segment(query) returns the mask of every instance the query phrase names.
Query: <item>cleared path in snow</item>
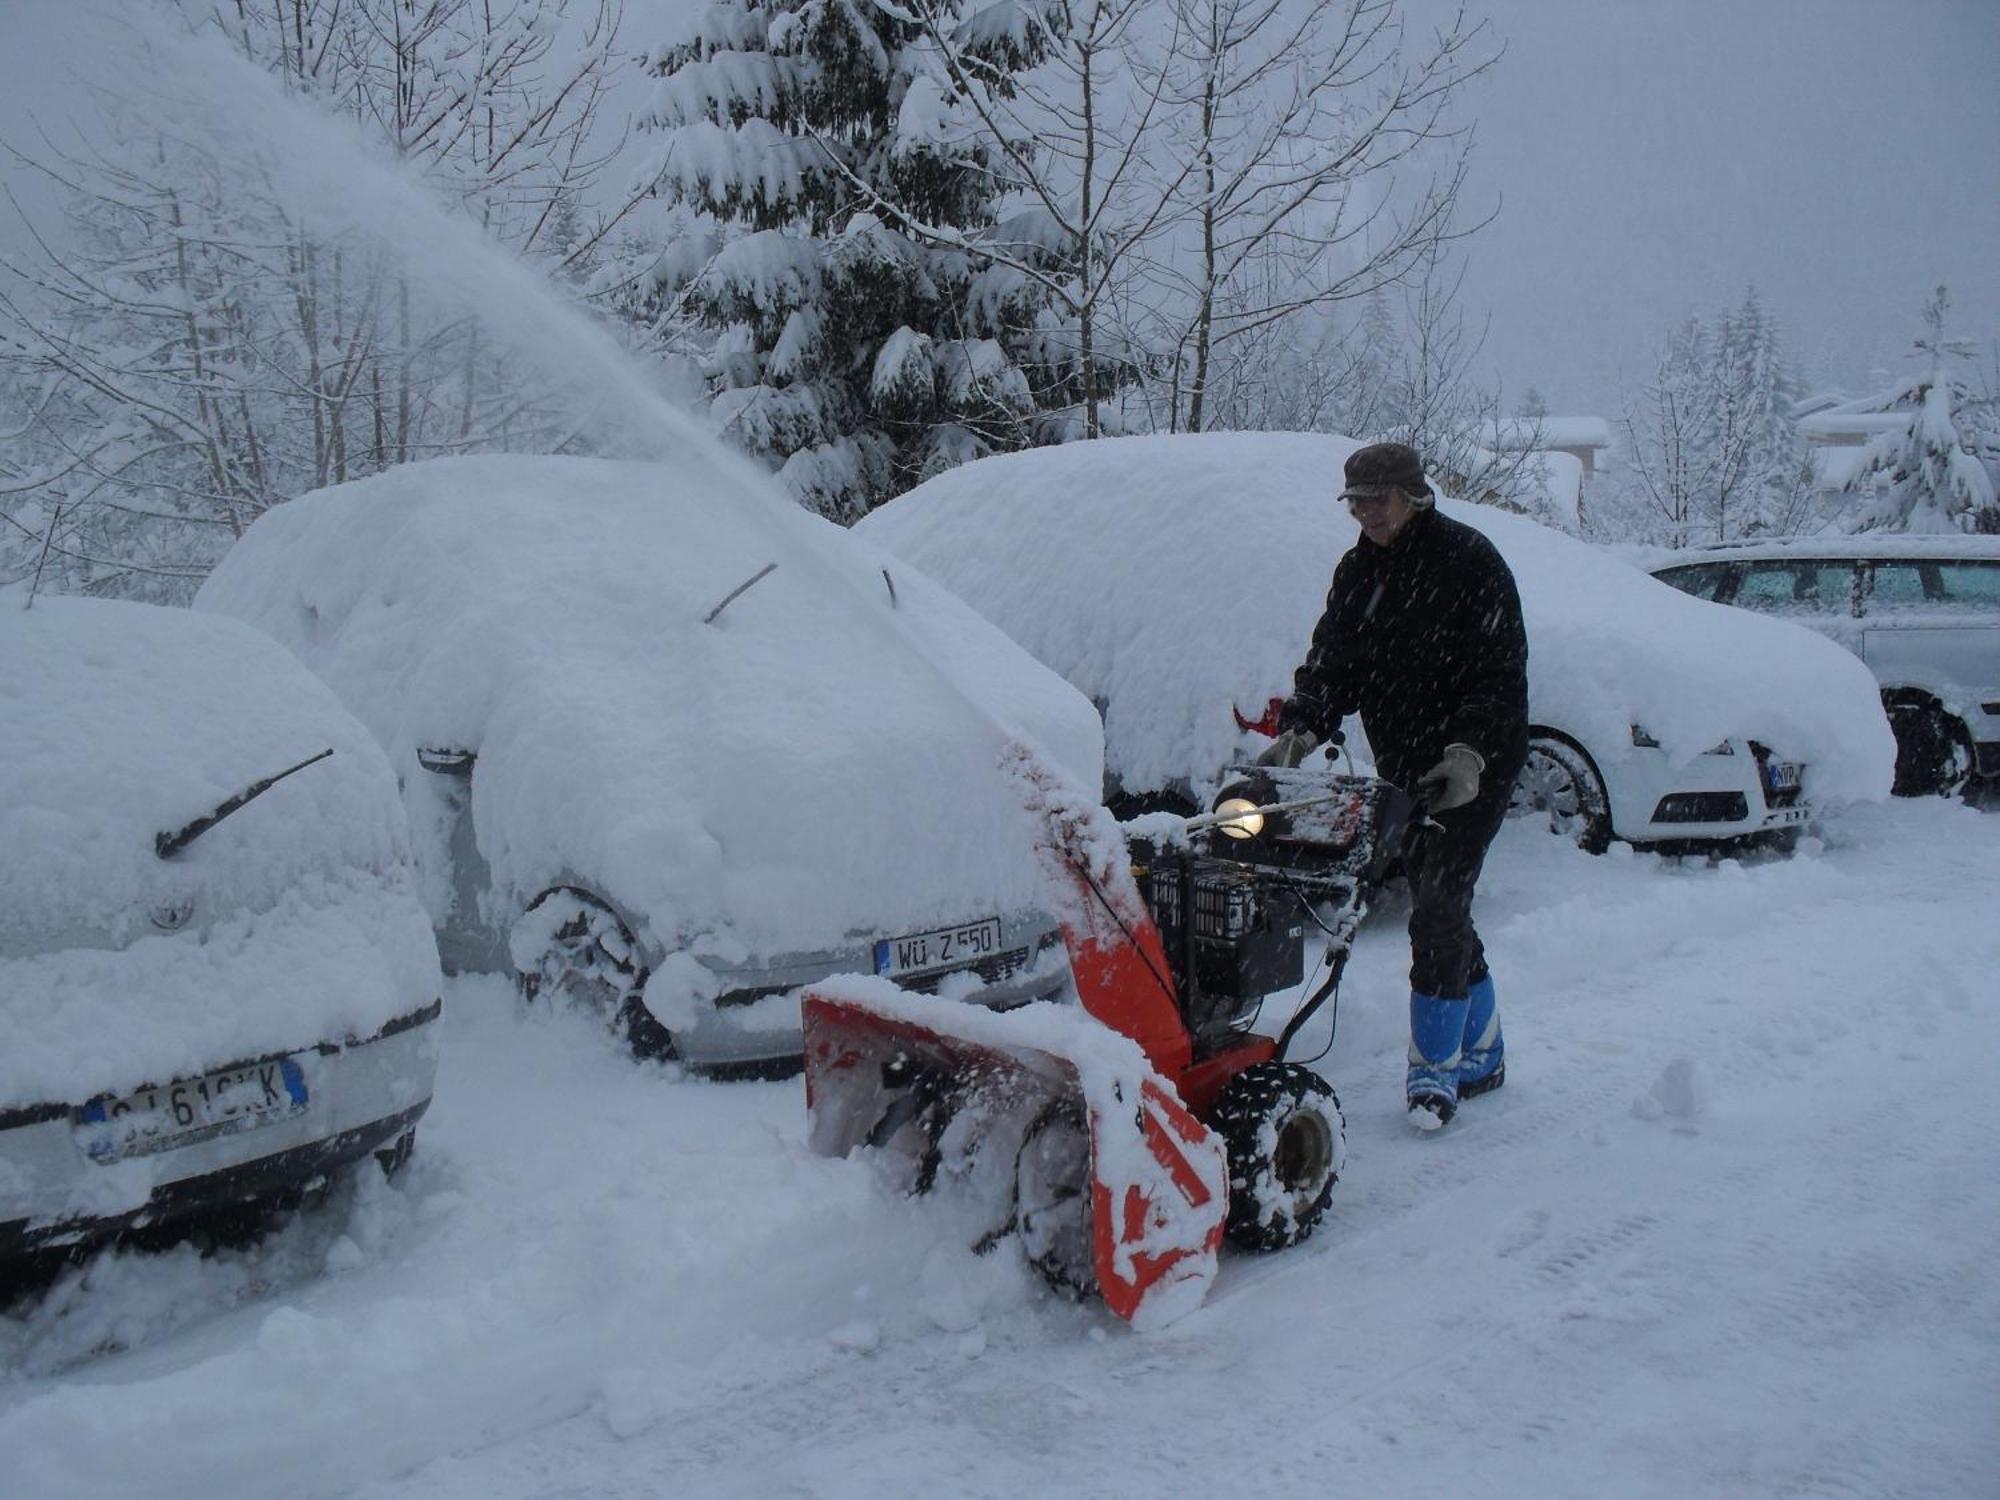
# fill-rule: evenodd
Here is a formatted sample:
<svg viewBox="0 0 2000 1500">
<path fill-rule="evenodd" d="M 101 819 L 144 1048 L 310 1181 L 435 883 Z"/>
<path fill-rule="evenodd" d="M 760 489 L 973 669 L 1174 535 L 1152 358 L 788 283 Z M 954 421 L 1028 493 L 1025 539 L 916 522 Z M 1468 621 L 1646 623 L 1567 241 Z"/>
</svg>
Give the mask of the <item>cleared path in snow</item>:
<svg viewBox="0 0 2000 1500">
<path fill-rule="evenodd" d="M 1206 1309 L 1149 1339 L 1048 1297 L 1009 1255 L 973 1258 L 948 1206 L 886 1198 L 865 1167 L 806 1155 L 797 1084 L 711 1086 L 623 1062 L 574 1018 L 524 1017 L 503 984 L 457 985 L 439 1096 L 409 1175 L 235 1257 L 107 1257 L 29 1316 L 0 1323 L 0 1494 L 479 1496 L 1069 1494 L 1446 1491 L 1543 1495 L 1969 1495 L 2000 1471 L 2000 1290 L 1986 1270 L 2000 1218 L 1992 1056 L 2000 956 L 2000 818 L 1929 802 L 1846 813 L 1799 859 L 1714 866 L 1619 852 L 1595 861 L 1513 826 L 1491 860 L 1479 910 L 1508 1020 L 1510 1084 L 1431 1139 L 1401 1121 L 1403 911 L 1392 897 L 1356 948 L 1328 1072 L 1349 1115 L 1349 1170 L 1320 1234 L 1291 1253 L 1230 1260 Z"/>
</svg>

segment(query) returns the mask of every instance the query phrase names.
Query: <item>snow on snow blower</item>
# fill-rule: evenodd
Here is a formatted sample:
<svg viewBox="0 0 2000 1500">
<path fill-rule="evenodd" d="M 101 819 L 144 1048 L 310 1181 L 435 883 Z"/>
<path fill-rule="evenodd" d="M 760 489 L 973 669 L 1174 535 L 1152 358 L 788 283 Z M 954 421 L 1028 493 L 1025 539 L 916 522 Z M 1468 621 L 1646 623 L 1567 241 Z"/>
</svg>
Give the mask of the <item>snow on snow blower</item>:
<svg viewBox="0 0 2000 1500">
<path fill-rule="evenodd" d="M 1016 1237 L 1028 1261 L 1055 1287 L 1097 1297 L 1134 1326 L 1159 1327 L 1199 1306 L 1214 1275 L 1221 1238 L 1258 1250 L 1301 1241 L 1322 1217 L 1344 1161 L 1344 1126 L 1336 1096 L 1315 1072 L 1284 1059 L 1289 1042 L 1337 983 L 1353 925 L 1330 927 L 1329 975 L 1275 1038 L 1251 1030 L 1264 996 L 1301 985 L 1310 893 L 1286 868 L 1253 866 L 1208 849 L 1241 843 L 1241 805 L 1195 820 L 1180 838 L 1127 838 L 1109 813 L 1017 745 L 1004 766 L 1022 790 L 1063 932 L 1078 1005 L 1032 1003 L 1004 1013 L 899 989 L 884 979 L 847 975 L 813 985 L 802 1002 L 811 1148 L 835 1156 L 866 1146 L 883 1153 L 912 1193 L 950 1187 L 991 1208 L 979 1249 Z M 1351 807 L 1349 848 L 1365 875 L 1378 828 L 1399 838 L 1409 801 L 1387 783 L 1321 772 L 1318 788 L 1284 772 L 1289 803 Z M 1298 809 L 1253 804 L 1266 829 Z"/>
</svg>

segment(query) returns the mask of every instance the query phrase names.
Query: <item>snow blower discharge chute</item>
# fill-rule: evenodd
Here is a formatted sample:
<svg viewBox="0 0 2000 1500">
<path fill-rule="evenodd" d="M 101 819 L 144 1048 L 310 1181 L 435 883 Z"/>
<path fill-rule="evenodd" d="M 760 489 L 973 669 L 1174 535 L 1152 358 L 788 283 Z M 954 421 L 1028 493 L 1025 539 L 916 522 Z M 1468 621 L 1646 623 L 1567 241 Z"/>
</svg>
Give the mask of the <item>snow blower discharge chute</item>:
<svg viewBox="0 0 2000 1500">
<path fill-rule="evenodd" d="M 1222 1237 L 1251 1249 L 1276 1249 L 1304 1239 L 1325 1211 L 1344 1159 L 1344 1126 L 1335 1094 L 1313 1071 L 1284 1059 L 1290 1041 L 1336 986 L 1362 909 L 1411 812 L 1409 800 L 1388 782 L 1322 771 L 1254 772 L 1215 799 L 1226 810 L 1189 821 L 1189 835 L 1169 841 L 1127 840 L 1112 816 L 1017 747 L 1006 765 L 1035 820 L 1039 853 L 1063 929 L 1078 1005 L 1037 1003 L 1002 1012 L 910 991 L 870 976 L 838 976 L 810 987 L 802 1005 L 811 1148 L 828 1156 L 874 1147 L 914 1193 L 947 1188 L 976 1202 L 989 1223 L 979 1249 L 1011 1237 L 1049 1283 L 1078 1296 L 1093 1294 L 1136 1327 L 1159 1327 L 1200 1305 L 1215 1274 Z M 1307 920 L 1328 930 L 1328 973 L 1275 1038 L 1253 1030 L 1264 996 L 1301 986 Z"/>
</svg>

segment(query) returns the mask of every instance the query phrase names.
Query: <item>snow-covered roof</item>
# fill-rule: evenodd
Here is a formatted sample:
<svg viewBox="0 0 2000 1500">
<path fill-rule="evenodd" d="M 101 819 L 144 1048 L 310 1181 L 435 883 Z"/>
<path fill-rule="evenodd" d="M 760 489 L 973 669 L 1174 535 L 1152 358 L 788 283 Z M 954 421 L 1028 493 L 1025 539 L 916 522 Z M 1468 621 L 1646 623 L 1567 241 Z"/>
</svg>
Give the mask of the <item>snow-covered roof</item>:
<svg viewBox="0 0 2000 1500">
<path fill-rule="evenodd" d="M 1920 400 L 1922 381 L 1913 377 L 1860 397 L 1835 400 L 1807 411 L 1794 407 L 1800 434 L 1807 439 L 1821 441 L 1843 437 L 1866 438 L 1906 429 Z"/>
<path fill-rule="evenodd" d="M 1794 402 L 1788 410 L 1788 415 L 1796 421 L 1843 403 L 1849 399 L 1844 394 L 1835 392 L 1816 392 Z"/>
<path fill-rule="evenodd" d="M 1802 418 L 1797 424 L 1799 433 L 1809 440 L 1823 440 L 1842 437 L 1868 437 L 1887 432 L 1895 432 L 1907 427 L 1911 418 L 1908 411 L 1849 411 L 1836 406 Z"/>
<path fill-rule="evenodd" d="M 1524 448 L 1562 449 L 1607 449 L 1613 444 L 1610 424 L 1605 419 L 1592 416 L 1547 416 L 1539 418 L 1503 418 L 1486 424 L 1484 441 L 1499 451 L 1517 451 Z"/>
<path fill-rule="evenodd" d="M 1810 558 L 1840 559 L 1869 558 L 2000 561 L 2000 536 L 1984 536 L 1955 533 L 1903 533 L 1873 532 L 1858 534 L 1832 534 L 1771 540 L 1750 540 L 1683 549 L 1657 551 L 1648 557 L 1647 565 L 1654 568 L 1680 563 L 1719 559 Z"/>
<path fill-rule="evenodd" d="M 1104 706 L 1108 765 L 1131 790 L 1209 775 L 1242 746 L 1231 704 L 1256 714 L 1269 697 L 1287 695 L 1337 558 L 1357 541 L 1357 527 L 1332 495 L 1351 440 L 1304 434 L 1216 434 L 1102 440 L 981 460 L 937 477 L 865 518 L 858 529 L 939 577 Z M 1506 557 L 1520 585 L 1531 646 L 1531 709 L 1538 721 L 1570 731 L 1600 758 L 1631 754 L 1630 725 L 1643 724 L 1671 753 L 1690 758 L 1730 736 L 1753 736 L 1814 764 L 1816 794 L 1832 798 L 1885 795 L 1893 752 L 1870 673 L 1842 648 L 1793 624 L 1698 601 L 1583 543 L 1495 508 L 1445 500 L 1441 509 L 1487 533 Z"/>
<path fill-rule="evenodd" d="M 476 750 L 471 811 L 501 899 L 518 906 L 554 881 L 581 878 L 624 904 L 669 948 L 696 940 L 769 954 L 820 948 L 858 933 L 903 930 L 1041 904 L 1024 811 L 994 768 L 1011 741 L 1025 736 L 1086 786 L 1101 777 L 1101 728 L 1085 700 L 940 587 L 801 508 L 721 453 L 689 452 L 670 465 L 502 456 L 431 461 L 304 496 L 261 517 L 201 589 L 196 608 L 235 615 L 273 632 L 334 686 L 414 779 L 419 746 Z M 445 868 L 444 830 L 420 821 L 414 831 L 426 870 Z"/>
</svg>

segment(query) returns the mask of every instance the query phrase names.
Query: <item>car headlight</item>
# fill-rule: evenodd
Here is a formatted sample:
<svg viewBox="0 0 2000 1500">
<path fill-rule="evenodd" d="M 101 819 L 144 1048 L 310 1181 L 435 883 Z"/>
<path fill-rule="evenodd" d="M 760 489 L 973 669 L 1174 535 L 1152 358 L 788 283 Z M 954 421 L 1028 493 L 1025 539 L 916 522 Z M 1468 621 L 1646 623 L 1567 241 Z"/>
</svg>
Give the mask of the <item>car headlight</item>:
<svg viewBox="0 0 2000 1500">
<path fill-rule="evenodd" d="M 1215 825 L 1219 831 L 1229 837 L 1240 840 L 1253 838 L 1262 833 L 1266 820 L 1254 801 L 1241 797 L 1228 797 L 1218 802 L 1213 811 L 1223 819 Z"/>
</svg>

